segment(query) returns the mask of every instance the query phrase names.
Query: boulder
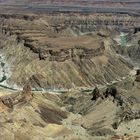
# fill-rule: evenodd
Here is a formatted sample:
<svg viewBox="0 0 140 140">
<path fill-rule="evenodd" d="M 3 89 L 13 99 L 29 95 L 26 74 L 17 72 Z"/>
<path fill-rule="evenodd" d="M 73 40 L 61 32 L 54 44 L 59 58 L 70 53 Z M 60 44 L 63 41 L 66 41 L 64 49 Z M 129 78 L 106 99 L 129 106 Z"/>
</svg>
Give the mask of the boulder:
<svg viewBox="0 0 140 140">
<path fill-rule="evenodd" d="M 1 97 L 0 99 L 3 104 L 9 108 L 13 108 L 13 103 L 14 105 L 13 100 L 10 96 L 5 96 L 7 97 Z"/>
</svg>

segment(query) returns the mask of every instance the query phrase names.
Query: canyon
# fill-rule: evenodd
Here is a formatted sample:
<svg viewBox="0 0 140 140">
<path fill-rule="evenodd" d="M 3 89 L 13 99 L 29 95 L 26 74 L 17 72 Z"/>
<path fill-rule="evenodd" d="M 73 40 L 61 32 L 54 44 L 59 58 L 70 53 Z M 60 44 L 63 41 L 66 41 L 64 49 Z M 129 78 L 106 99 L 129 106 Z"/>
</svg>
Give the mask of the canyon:
<svg viewBox="0 0 140 140">
<path fill-rule="evenodd" d="M 15 0 L 0 0 L 0 119 L 0 138 L 4 140 L 140 140 L 140 97 L 139 93 L 140 89 L 140 17 L 139 0 L 126 0 L 122 1 L 114 0 L 81 0 L 51 1 L 25 0 L 21 1 Z"/>
<path fill-rule="evenodd" d="M 13 71 L 11 77 L 6 81 L 14 85 L 16 84 L 22 87 L 27 81 L 31 82 L 32 87 L 37 89 L 54 87 L 58 89 L 61 88 L 86 87 L 94 87 L 97 83 L 101 85 L 111 81 L 116 80 L 127 75 L 131 69 L 124 63 L 127 63 L 120 58 L 113 54 L 109 49 L 113 48 L 113 35 L 111 39 L 109 38 L 110 34 L 115 30 L 114 38 L 125 29 L 119 28 L 120 24 L 117 20 L 120 21 L 121 17 L 116 17 L 112 23 L 112 16 L 107 17 L 101 24 L 100 19 L 96 20 L 99 15 L 80 16 L 76 19 L 77 15 L 73 15 L 67 18 L 67 15 L 60 15 L 55 16 L 47 15 L 40 17 L 33 15 L 14 15 L 6 14 L 1 16 L 1 45 L 2 51 L 5 55 L 7 62 L 14 66 L 11 70 Z M 126 26 L 129 31 L 128 34 L 132 34 L 135 33 L 135 25 L 133 17 L 128 15 L 123 23 L 125 28 Z M 15 57 L 10 57 L 9 53 L 13 53 Z M 21 56 L 19 57 L 16 51 L 18 49 Z M 5 38 L 9 38 L 6 43 L 8 43 L 5 46 Z M 107 65 L 109 65 L 111 69 L 108 69 Z M 122 66 L 124 70 L 120 72 Z M 129 30 L 129 25 L 132 28 Z M 95 68 L 94 65 L 99 65 Z M 114 57 L 117 59 L 110 59 Z M 107 41 L 107 37 L 109 40 L 111 41 Z M 108 28 L 110 30 L 107 32 Z M 99 22 L 100 24 L 96 24 Z M 105 25 L 104 23 L 108 23 Z"/>
</svg>

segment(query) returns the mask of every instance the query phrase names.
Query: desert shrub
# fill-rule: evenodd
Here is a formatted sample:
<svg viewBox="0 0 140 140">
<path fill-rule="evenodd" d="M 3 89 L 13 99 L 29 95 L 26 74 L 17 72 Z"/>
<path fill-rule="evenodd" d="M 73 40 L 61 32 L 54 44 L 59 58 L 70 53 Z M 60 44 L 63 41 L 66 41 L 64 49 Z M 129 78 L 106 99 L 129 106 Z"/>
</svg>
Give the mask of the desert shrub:
<svg viewBox="0 0 140 140">
<path fill-rule="evenodd" d="M 0 83 L 1 83 L 7 79 L 6 75 L 5 77 L 4 75 L 0 81 Z"/>
<path fill-rule="evenodd" d="M 5 65 L 5 63 L 1 62 L 1 67 L 4 67 Z"/>
</svg>

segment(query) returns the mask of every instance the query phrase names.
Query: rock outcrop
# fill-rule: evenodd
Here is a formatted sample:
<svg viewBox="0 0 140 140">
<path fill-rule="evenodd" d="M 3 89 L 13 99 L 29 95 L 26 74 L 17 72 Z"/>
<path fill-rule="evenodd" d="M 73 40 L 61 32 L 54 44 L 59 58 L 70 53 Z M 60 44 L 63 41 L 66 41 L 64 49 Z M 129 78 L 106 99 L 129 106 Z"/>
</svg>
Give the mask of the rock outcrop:
<svg viewBox="0 0 140 140">
<path fill-rule="evenodd" d="M 0 27 L 1 31 L 0 33 L 1 43 L 0 47 L 5 56 L 5 60 L 10 64 L 12 68 L 10 69 L 12 74 L 8 78 L 6 82 L 15 85 L 22 86 L 26 84 L 26 81 L 31 81 L 31 85 L 33 88 L 38 90 L 43 89 L 49 89 L 54 87 L 57 89 L 64 88 L 83 87 L 81 86 L 88 87 L 95 86 L 95 84 L 102 84 L 116 80 L 127 75 L 131 69 L 128 64 L 123 61 L 121 61 L 119 57 L 114 54 L 110 52 L 109 48 L 112 47 L 112 42 L 108 41 L 108 42 L 105 41 L 112 30 L 120 27 L 115 23 L 117 22 L 111 23 L 110 22 L 112 15 L 105 15 L 105 17 L 108 22 L 108 27 L 104 28 L 101 23 L 99 29 L 97 26 L 97 19 L 98 15 L 90 15 L 86 16 L 82 15 L 76 15 L 66 16 L 65 14 L 61 15 L 40 15 L 40 17 L 34 14 L 32 15 L 28 15 L 28 18 L 24 18 L 26 15 L 13 16 L 15 15 L 2 15 L 0 19 L 1 23 Z M 101 29 L 107 32 L 107 36 L 103 36 L 97 32 L 101 33 Z M 128 15 L 124 21 L 128 18 L 133 20 L 132 16 Z M 123 17 L 116 16 L 116 21 Z M 91 29 L 95 27 L 95 30 Z M 123 68 L 123 71 L 120 69 Z"/>
<path fill-rule="evenodd" d="M 31 87 L 27 84 L 28 85 L 24 86 L 23 91 L 19 92 L 8 92 L 11 94 L 4 95 L 0 97 L 0 116 L 1 120 L 0 119 L 1 128 L 0 126 L 1 133 L 0 135 L 1 139 L 9 140 L 7 139 L 16 140 L 14 139 L 20 140 L 24 139 L 27 140 L 28 138 L 32 140 L 35 139 L 39 139 L 46 138 L 48 139 L 57 137 L 65 135 L 65 134 L 68 135 L 72 133 L 72 131 L 68 128 L 62 125 L 62 120 L 67 118 L 67 112 L 60 108 L 62 104 L 60 98 L 56 95 L 52 95 L 48 93 L 44 94 L 43 95 L 39 93 L 35 94 L 36 93 L 31 93 Z M 0 94 L 5 91 L 1 90 L 0 89 Z"/>
</svg>

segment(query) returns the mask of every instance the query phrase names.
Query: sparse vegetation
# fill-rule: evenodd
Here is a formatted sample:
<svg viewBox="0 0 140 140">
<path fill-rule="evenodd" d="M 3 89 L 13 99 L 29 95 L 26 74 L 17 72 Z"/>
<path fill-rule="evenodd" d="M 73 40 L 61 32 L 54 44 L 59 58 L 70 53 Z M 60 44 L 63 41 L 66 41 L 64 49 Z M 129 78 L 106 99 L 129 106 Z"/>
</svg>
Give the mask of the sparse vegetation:
<svg viewBox="0 0 140 140">
<path fill-rule="evenodd" d="M 117 94 L 117 88 L 113 85 L 111 85 L 107 87 L 105 92 L 104 95 L 106 99 L 109 95 L 114 97 L 115 99 Z"/>
<path fill-rule="evenodd" d="M 1 62 L 1 67 L 4 67 L 5 65 L 5 63 L 3 62 Z"/>
<path fill-rule="evenodd" d="M 7 78 L 6 76 L 3 76 L 1 80 L 0 79 L 0 83 L 4 82 Z"/>
</svg>

